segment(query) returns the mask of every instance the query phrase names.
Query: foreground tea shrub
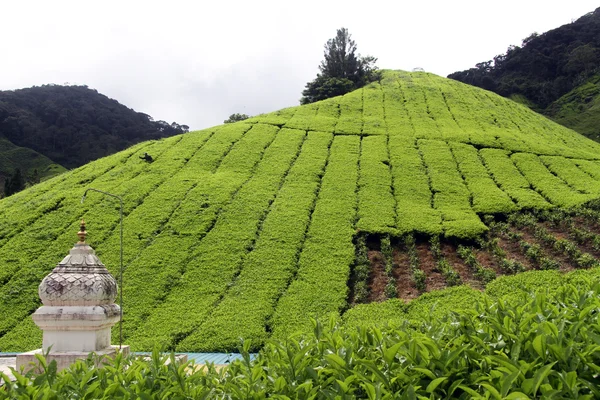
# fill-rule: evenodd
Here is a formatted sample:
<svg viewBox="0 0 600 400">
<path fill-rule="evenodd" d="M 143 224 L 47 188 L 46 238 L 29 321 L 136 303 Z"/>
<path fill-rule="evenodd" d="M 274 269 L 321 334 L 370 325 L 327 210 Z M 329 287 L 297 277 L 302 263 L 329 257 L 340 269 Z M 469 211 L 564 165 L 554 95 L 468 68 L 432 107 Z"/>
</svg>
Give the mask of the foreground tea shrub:
<svg viewBox="0 0 600 400">
<path fill-rule="evenodd" d="M 597 342 L 600 332 L 598 321 L 600 285 L 582 276 L 573 284 L 569 284 L 553 292 L 521 293 L 521 301 L 491 300 L 487 297 L 476 300 L 472 311 L 448 312 L 445 317 L 431 318 L 416 329 L 408 324 L 395 328 L 358 327 L 353 329 L 340 327 L 332 320 L 327 326 L 315 321 L 312 334 L 268 343 L 254 361 L 249 355 L 250 342 L 243 343 L 243 358 L 220 370 L 209 365 L 202 369 L 190 363 L 178 363 L 172 357 L 170 363 L 155 350 L 150 360 L 117 358 L 111 365 L 98 369 L 93 367 L 93 360 L 78 363 L 70 369 L 57 374 L 51 363 L 41 375 L 16 375 L 17 381 L 0 388 L 0 398 L 260 398 L 268 397 L 309 399 L 314 398 L 495 398 L 569 398 L 590 399 L 599 397 L 600 352 Z"/>
</svg>

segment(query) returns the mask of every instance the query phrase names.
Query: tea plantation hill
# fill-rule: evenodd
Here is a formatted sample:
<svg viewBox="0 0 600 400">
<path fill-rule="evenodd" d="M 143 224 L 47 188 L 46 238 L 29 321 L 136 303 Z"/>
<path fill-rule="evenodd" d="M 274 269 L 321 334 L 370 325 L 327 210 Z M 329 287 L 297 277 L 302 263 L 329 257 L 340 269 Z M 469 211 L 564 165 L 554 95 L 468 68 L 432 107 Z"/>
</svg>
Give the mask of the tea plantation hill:
<svg viewBox="0 0 600 400">
<path fill-rule="evenodd" d="M 356 301 L 357 284 L 367 291 L 377 289 L 373 283 L 376 276 L 396 277 L 397 296 L 404 298 L 403 286 L 412 285 L 411 272 L 435 257 L 438 269 L 421 269 L 426 292 L 435 288 L 435 277 L 456 277 L 448 282 L 488 282 L 478 278 L 493 268 L 498 275 L 512 273 L 501 266 L 540 268 L 519 259 L 502 259 L 520 247 L 503 236 L 489 245 L 505 246 L 505 254 L 496 248 L 488 264 L 480 258 L 491 232 L 528 243 L 530 248 L 546 249 L 525 231 L 534 225 L 554 229 L 538 218 L 556 219 L 556 212 L 600 198 L 600 145 L 529 110 L 525 107 L 490 92 L 430 74 L 384 71 L 382 80 L 347 95 L 254 117 L 240 122 L 135 145 L 125 151 L 97 160 L 0 201 L 0 351 L 19 351 L 40 347 L 41 334 L 28 316 L 39 306 L 37 284 L 72 247 L 81 217 L 88 222 L 88 241 L 111 271 L 118 274 L 119 258 L 118 205 L 111 199 L 91 192 L 83 205 L 79 201 L 85 189 L 91 187 L 123 196 L 125 207 L 124 340 L 135 350 L 150 350 L 157 343 L 179 351 L 235 351 L 240 337 L 252 339 L 255 349 L 271 336 L 282 337 L 298 330 L 310 329 L 310 317 L 350 314 L 355 303 L 368 300 L 370 295 Z M 368 305 L 370 318 L 402 304 L 397 299 Z M 379 276 L 373 251 L 392 258 Z M 595 257 L 575 245 L 588 264 L 596 264 Z M 466 261 L 462 264 L 451 249 L 458 245 Z M 138 156 L 146 152 L 154 158 L 153 164 L 142 161 Z M 564 220 L 581 221 L 577 215 L 563 212 Z M 594 226 L 579 228 L 591 238 Z M 367 265 L 366 281 L 364 267 L 366 256 L 374 265 Z M 573 244 L 563 237 L 561 244 Z M 537 212 L 512 214 L 521 210 Z"/>
</svg>

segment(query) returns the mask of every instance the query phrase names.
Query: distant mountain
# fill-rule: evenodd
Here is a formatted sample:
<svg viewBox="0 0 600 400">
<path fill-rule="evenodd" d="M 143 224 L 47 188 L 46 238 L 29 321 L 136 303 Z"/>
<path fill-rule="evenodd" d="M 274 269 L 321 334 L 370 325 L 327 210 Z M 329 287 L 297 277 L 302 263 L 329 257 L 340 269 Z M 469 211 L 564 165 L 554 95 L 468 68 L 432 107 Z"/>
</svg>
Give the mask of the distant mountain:
<svg viewBox="0 0 600 400">
<path fill-rule="evenodd" d="M 149 115 L 135 111 L 86 86 L 42 85 L 44 86 L 10 91 L 0 91 L 0 135 L 17 146 L 30 148 L 67 168 L 78 167 L 88 162 L 114 153 L 142 141 L 167 137 L 187 132 L 188 126 L 175 123 L 170 124 L 164 121 L 154 121 Z"/>
<path fill-rule="evenodd" d="M 520 102 L 593 139 L 600 140 L 600 125 L 596 123 L 600 118 L 600 109 L 594 105 L 600 101 L 599 93 L 600 69 L 600 7 L 573 22 L 541 34 L 535 33 L 524 39 L 521 46 L 510 46 L 505 54 L 498 55 L 491 60 L 479 63 L 472 69 L 452 73 L 447 77 L 466 83 L 490 90 Z"/>
</svg>

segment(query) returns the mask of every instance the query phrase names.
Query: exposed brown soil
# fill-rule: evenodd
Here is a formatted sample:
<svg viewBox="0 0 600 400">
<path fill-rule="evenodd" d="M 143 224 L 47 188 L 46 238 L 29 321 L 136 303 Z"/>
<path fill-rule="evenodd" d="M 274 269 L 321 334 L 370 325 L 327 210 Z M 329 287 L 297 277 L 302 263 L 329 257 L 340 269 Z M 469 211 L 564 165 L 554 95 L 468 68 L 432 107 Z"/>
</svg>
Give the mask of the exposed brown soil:
<svg viewBox="0 0 600 400">
<path fill-rule="evenodd" d="M 495 272 L 497 276 L 505 275 L 507 273 L 499 265 L 495 257 L 490 252 L 482 250 L 474 250 L 475 256 L 480 265 L 491 269 Z"/>
<path fill-rule="evenodd" d="M 503 249 L 506 253 L 506 259 L 510 260 L 514 260 L 519 262 L 525 266 L 528 271 L 535 268 L 528 259 L 522 254 L 520 249 L 519 244 L 504 237 L 499 237 L 499 241 L 498 243 L 499 247 Z M 509 271 L 503 271 L 505 275 Z"/>
<path fill-rule="evenodd" d="M 448 243 L 442 243 L 441 247 L 442 255 L 449 263 L 453 268 L 460 276 L 463 283 L 477 289 L 483 289 L 483 284 L 475 277 L 473 272 L 463 261 L 458 255 L 457 250 L 456 252 L 457 247 Z"/>
<path fill-rule="evenodd" d="M 379 250 L 368 250 L 368 257 L 371 263 L 371 271 L 368 284 L 369 288 L 369 302 L 382 301 L 386 299 L 384 290 L 387 283 L 387 276 L 385 272 L 385 259 Z"/>
<path fill-rule="evenodd" d="M 569 271 L 573 269 L 571 265 L 571 261 L 569 257 L 560 252 L 555 251 L 552 247 L 547 245 L 543 242 L 534 237 L 533 232 L 530 228 L 526 228 L 520 231 L 524 235 L 524 239 L 529 243 L 534 244 L 538 244 L 542 248 L 544 252 L 544 256 L 552 258 L 561 264 L 560 271 Z M 556 239 L 568 239 L 568 235 L 561 230 L 554 232 L 550 231 Z M 536 264 L 535 269 L 540 269 Z"/>
<path fill-rule="evenodd" d="M 426 291 L 428 292 L 446 287 L 445 279 L 437 268 L 436 261 L 433 256 L 427 243 L 421 243 L 416 246 L 418 255 L 420 262 L 419 268 L 426 274 Z"/>
<path fill-rule="evenodd" d="M 394 268 L 393 275 L 396 280 L 398 297 L 406 300 L 418 297 L 420 293 L 414 285 L 412 278 L 412 274 L 409 262 L 409 257 L 407 253 L 396 248 L 393 253 L 394 259 Z"/>
<path fill-rule="evenodd" d="M 546 222 L 541 224 L 556 237 L 558 237 L 558 234 L 561 233 L 565 239 L 571 240 L 574 242 L 576 241 L 567 234 L 562 231 L 569 228 L 567 228 L 560 226 L 556 226 L 552 224 Z M 582 243 L 576 243 L 579 248 L 582 252 L 586 252 L 598 259 L 600 259 L 600 251 L 596 250 L 589 241 Z M 576 227 L 580 229 L 587 229 L 597 234 L 598 227 L 592 228 L 583 226 L 580 224 L 575 223 Z"/>
<path fill-rule="evenodd" d="M 600 228 L 599 221 L 596 219 L 586 218 L 579 216 L 575 216 L 577 217 L 573 217 L 573 220 L 577 226 L 581 227 L 585 227 L 597 233 Z"/>
<path fill-rule="evenodd" d="M 396 280 L 398 297 L 405 300 L 414 299 L 421 294 L 414 285 L 408 254 L 402 243 L 393 242 L 393 275 Z M 371 265 L 371 270 L 368 285 L 369 291 L 368 302 L 376 302 L 386 300 L 385 289 L 388 279 L 385 269 L 385 260 L 379 248 L 379 239 L 372 237 L 367 243 L 369 248 L 368 255 Z M 419 259 L 419 266 L 426 276 L 426 292 L 442 289 L 447 286 L 444 277 L 437 268 L 437 261 L 431 252 L 429 242 L 422 238 L 417 241 L 416 248 Z M 441 240 L 441 254 L 461 277 L 463 283 L 480 290 L 484 288 L 483 284 L 471 268 L 467 266 L 457 253 L 457 244 L 452 241 Z M 544 256 L 555 260 L 561 264 L 561 271 L 569 271 L 577 267 L 574 262 L 566 255 L 541 241 L 534 236 L 534 229 L 509 226 L 510 232 L 521 234 L 523 240 L 531 244 L 536 244 L 540 246 Z M 519 241 L 510 239 L 508 234 L 501 234 L 497 236 L 499 246 L 506 254 L 506 259 L 517 261 L 524 265 L 527 270 L 539 269 L 538 265 L 527 258 L 523 253 L 519 245 Z M 575 242 L 571 236 L 571 231 L 567 224 L 555 225 L 549 222 L 539 221 L 539 225 L 545 227 L 555 238 L 571 240 L 582 251 L 590 254 L 600 260 L 600 251 L 593 248 L 592 244 L 588 242 L 580 244 Z M 479 263 L 484 267 L 495 270 L 497 277 L 511 273 L 500 268 L 500 261 L 489 250 L 474 248 L 475 255 Z M 576 227 L 589 230 L 600 235 L 600 221 L 595 219 L 587 219 L 580 217 L 574 217 L 573 221 Z"/>
</svg>

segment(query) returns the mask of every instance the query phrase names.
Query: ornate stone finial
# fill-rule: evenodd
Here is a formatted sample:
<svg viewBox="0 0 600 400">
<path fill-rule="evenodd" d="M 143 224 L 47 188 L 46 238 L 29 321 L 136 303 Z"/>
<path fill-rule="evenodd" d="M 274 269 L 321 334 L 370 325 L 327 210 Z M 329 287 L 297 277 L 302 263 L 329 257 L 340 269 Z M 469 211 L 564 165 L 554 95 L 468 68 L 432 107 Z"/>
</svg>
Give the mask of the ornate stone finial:
<svg viewBox="0 0 600 400">
<path fill-rule="evenodd" d="M 36 363 L 36 355 L 43 352 L 48 361 L 56 360 L 58 370 L 62 370 L 77 360 L 88 358 L 90 351 L 101 357 L 108 356 L 113 357 L 117 350 L 111 343 L 111 327 L 119 321 L 122 315 L 119 305 L 114 303 L 118 291 L 117 282 L 98 258 L 92 248 L 85 242 L 86 234 L 85 223 L 82 219 L 78 234 L 80 241 L 73 246 L 69 253 L 42 281 L 38 288 L 38 293 L 43 305 L 32 314 L 33 321 L 43 332 L 42 349 L 18 355 L 16 364 L 20 368 L 29 368 L 31 362 Z M 128 352 L 128 346 L 119 346 L 121 351 Z"/>
<path fill-rule="evenodd" d="M 79 244 L 84 244 L 87 233 L 85 227 L 85 222 L 82 218 L 80 226 L 80 230 L 77 234 L 79 238 Z"/>
</svg>

